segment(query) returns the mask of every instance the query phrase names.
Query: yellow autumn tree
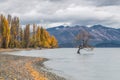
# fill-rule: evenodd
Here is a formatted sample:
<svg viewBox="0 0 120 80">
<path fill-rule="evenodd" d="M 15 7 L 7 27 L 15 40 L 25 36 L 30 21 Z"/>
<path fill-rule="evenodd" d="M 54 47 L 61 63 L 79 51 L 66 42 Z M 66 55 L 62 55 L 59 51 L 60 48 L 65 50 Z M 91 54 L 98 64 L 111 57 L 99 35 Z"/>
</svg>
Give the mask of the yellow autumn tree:
<svg viewBox="0 0 120 80">
<path fill-rule="evenodd" d="M 25 26 L 27 27 L 23 28 L 20 26 L 20 22 L 18 17 L 13 17 L 10 15 L 8 15 L 7 19 L 5 16 L 1 15 L 0 16 L 0 48 L 23 48 L 32 47 L 36 48 L 34 47 L 46 48 L 50 48 L 57 47 L 57 41 L 54 36 L 51 36 L 47 30 L 42 27 L 36 26 L 36 24 L 33 24 L 33 35 L 31 31 L 30 33 L 31 28 L 30 27 L 31 25 L 29 24 Z"/>
<path fill-rule="evenodd" d="M 3 41 L 3 48 L 8 48 L 9 43 L 10 39 L 10 28 L 7 20 L 4 16 L 2 22 L 3 20 L 2 24 L 3 22 L 3 27 L 2 25 L 3 29 L 2 33 Z"/>
<path fill-rule="evenodd" d="M 58 46 L 58 42 L 54 36 L 51 36 L 51 44 L 50 42 L 51 48 L 59 47 Z"/>
<path fill-rule="evenodd" d="M 2 46 L 2 37 L 3 27 L 3 23 L 2 25 L 3 21 L 3 15 L 1 13 L 0 18 L 0 49 Z"/>
<path fill-rule="evenodd" d="M 51 47 L 50 44 L 50 34 L 45 30 L 47 29 L 43 29 L 43 39 L 42 44 L 44 48 L 50 48 Z"/>
<path fill-rule="evenodd" d="M 41 32 L 40 27 L 37 27 L 36 36 L 36 43 L 38 47 L 41 47 L 40 43 L 41 45 L 41 38 L 40 40 Z"/>
</svg>

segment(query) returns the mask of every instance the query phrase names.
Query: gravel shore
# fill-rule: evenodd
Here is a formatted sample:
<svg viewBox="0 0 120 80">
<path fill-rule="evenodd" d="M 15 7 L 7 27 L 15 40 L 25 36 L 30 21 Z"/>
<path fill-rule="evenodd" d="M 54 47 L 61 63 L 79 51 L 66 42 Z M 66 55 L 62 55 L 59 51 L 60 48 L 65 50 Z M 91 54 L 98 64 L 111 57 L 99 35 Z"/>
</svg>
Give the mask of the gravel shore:
<svg viewBox="0 0 120 80">
<path fill-rule="evenodd" d="M 58 76 L 55 74 L 48 71 L 45 67 L 43 63 L 45 61 L 47 61 L 47 59 L 43 58 L 26 57 L 22 56 L 17 56 L 5 54 L 1 54 L 1 52 L 5 52 L 3 51 L 5 50 L 1 51 L 0 52 L 0 80 L 65 80 L 65 78 Z M 12 51 L 11 49 L 10 51 Z"/>
</svg>

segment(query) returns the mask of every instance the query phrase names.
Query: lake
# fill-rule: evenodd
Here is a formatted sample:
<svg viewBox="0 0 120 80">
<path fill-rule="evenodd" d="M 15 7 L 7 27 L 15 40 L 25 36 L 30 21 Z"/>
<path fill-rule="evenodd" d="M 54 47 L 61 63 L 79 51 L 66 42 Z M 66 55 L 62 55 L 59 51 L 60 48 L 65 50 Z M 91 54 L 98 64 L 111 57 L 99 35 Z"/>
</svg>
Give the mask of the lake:
<svg viewBox="0 0 120 80">
<path fill-rule="evenodd" d="M 82 50 L 80 55 L 75 52 L 77 52 L 77 48 L 61 48 L 57 49 L 53 49 L 37 50 L 25 51 L 9 52 L 10 53 L 6 52 L 6 54 L 8 54 L 24 56 L 41 57 L 50 59 L 50 60 L 44 63 L 49 70 L 61 76 L 63 76 L 69 80 L 120 80 L 120 48 L 96 48 L 92 51 L 88 51 Z"/>
</svg>

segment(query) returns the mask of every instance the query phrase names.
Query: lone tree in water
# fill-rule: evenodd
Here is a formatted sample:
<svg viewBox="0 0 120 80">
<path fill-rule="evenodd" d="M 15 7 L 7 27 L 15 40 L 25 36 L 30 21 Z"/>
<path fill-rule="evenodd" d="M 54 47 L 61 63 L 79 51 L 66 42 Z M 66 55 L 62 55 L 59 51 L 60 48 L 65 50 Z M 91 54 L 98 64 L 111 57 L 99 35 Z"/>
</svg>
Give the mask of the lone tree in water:
<svg viewBox="0 0 120 80">
<path fill-rule="evenodd" d="M 87 31 L 84 30 L 80 32 L 76 37 L 77 44 L 78 42 L 79 44 L 79 48 L 77 52 L 79 54 L 80 54 L 80 50 L 86 48 L 87 49 L 91 49 L 92 51 L 93 47 L 88 44 L 89 40 L 90 40 L 91 36 Z"/>
</svg>

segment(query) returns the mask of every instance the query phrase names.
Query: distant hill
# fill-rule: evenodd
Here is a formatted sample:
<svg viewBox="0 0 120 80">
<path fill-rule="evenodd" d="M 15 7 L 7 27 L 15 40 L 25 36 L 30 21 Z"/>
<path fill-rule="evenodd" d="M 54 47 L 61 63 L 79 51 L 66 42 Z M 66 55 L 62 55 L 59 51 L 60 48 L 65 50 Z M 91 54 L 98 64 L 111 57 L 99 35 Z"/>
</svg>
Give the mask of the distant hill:
<svg viewBox="0 0 120 80">
<path fill-rule="evenodd" d="M 120 47 L 120 43 L 100 43 L 95 46 L 97 47 Z"/>
<path fill-rule="evenodd" d="M 75 37 L 80 31 L 85 30 L 89 32 L 89 33 L 92 37 L 90 41 L 90 42 L 93 46 L 97 46 L 95 45 L 108 42 L 115 41 L 113 42 L 118 42 L 119 44 L 120 40 L 120 29 L 111 28 L 101 25 L 95 25 L 90 27 L 75 25 L 77 26 L 66 26 L 60 25 L 62 26 L 57 26 L 52 28 L 48 28 L 47 31 L 49 31 L 51 35 L 54 35 L 58 40 L 60 48 L 61 47 L 75 47 L 79 44 L 76 44 L 75 39 Z M 120 45 L 118 44 L 113 44 L 116 45 Z M 108 46 L 109 48 L 109 45 Z"/>
</svg>

